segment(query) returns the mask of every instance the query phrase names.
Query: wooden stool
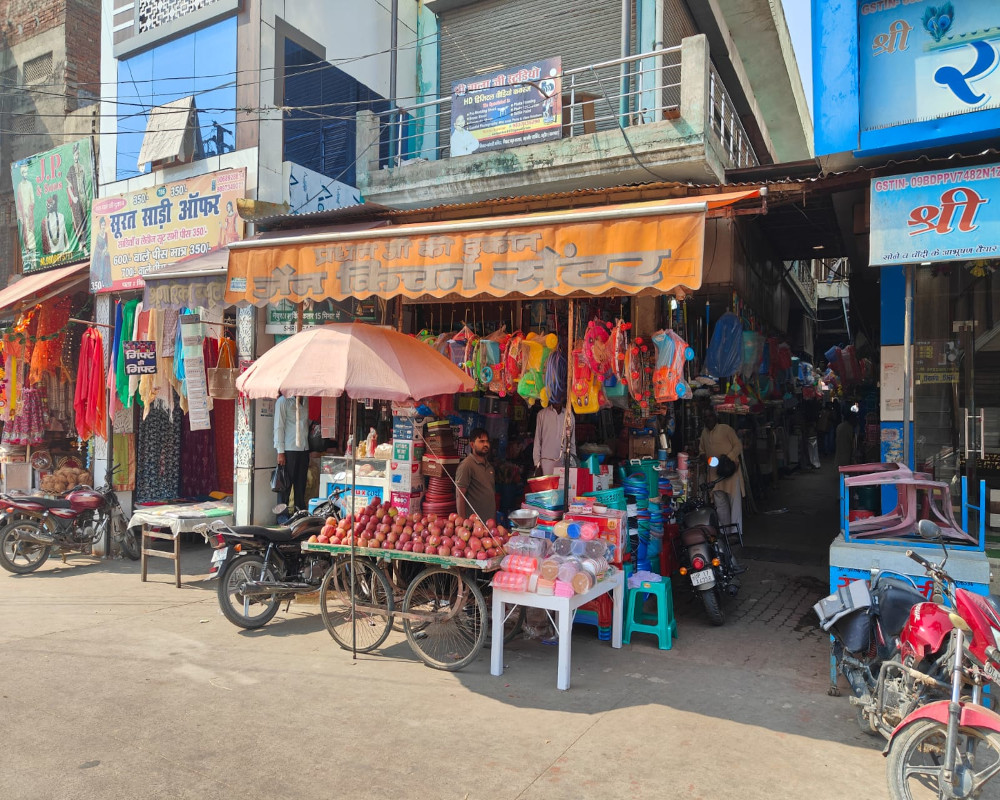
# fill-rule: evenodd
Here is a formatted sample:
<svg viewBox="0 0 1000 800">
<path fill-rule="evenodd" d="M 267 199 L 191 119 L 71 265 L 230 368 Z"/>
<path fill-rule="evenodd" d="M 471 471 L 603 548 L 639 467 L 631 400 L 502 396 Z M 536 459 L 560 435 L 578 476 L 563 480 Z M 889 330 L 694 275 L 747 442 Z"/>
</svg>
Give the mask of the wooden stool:
<svg viewBox="0 0 1000 800">
<path fill-rule="evenodd" d="M 180 533 L 176 534 L 168 528 L 154 526 L 144 523 L 142 527 L 141 572 L 141 581 L 145 582 L 147 578 L 147 557 L 150 556 L 170 559 L 174 561 L 175 583 L 177 588 L 181 588 L 180 539 Z M 173 551 L 168 551 L 153 549 L 151 540 L 173 540 Z"/>
</svg>

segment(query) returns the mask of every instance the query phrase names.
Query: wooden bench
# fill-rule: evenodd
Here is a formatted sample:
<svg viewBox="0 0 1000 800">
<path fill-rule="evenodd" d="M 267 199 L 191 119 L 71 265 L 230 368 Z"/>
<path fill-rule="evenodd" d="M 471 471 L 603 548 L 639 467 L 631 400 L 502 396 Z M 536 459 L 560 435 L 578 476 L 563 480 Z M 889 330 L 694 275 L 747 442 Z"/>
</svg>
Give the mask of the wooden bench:
<svg viewBox="0 0 1000 800">
<path fill-rule="evenodd" d="M 174 561 L 175 584 L 177 588 L 181 588 L 180 533 L 175 533 L 165 526 L 154 526 L 144 522 L 142 526 L 141 571 L 141 582 L 147 582 L 147 558 L 150 556 L 170 559 Z M 161 550 L 151 547 L 155 540 L 165 540 L 172 541 L 173 545 L 172 550 Z"/>
</svg>

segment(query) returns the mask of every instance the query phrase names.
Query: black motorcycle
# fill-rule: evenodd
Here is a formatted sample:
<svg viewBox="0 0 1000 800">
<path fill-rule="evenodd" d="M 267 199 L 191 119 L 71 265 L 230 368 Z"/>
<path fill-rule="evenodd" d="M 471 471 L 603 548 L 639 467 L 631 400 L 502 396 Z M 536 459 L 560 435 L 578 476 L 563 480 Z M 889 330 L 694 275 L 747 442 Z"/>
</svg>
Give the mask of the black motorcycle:
<svg viewBox="0 0 1000 800">
<path fill-rule="evenodd" d="M 340 512 L 335 502 L 339 491 L 309 513 L 303 510 L 293 515 L 286 526 L 274 527 L 252 526 L 229 526 L 218 521 L 196 527 L 214 549 L 208 577 L 219 577 L 218 597 L 221 610 L 228 620 L 238 626 L 249 629 L 262 627 L 274 617 L 283 601 L 289 604 L 296 595 L 318 591 L 325 575 L 333 562 L 327 554 L 303 552 L 301 543 L 321 531 L 328 517 L 339 518 Z"/>
<path fill-rule="evenodd" d="M 716 511 L 710 500 L 711 490 L 723 477 L 709 483 L 702 484 L 698 494 L 681 504 L 678 509 L 678 520 L 681 532 L 676 546 L 681 575 L 689 577 L 693 591 L 701 598 L 711 624 L 721 626 L 725 620 L 722 604 L 723 596 L 735 597 L 741 587 L 737 576 L 745 571 L 745 567 L 739 565 L 733 553 L 730 538 L 738 534 L 721 528 Z M 708 465 L 715 467 L 718 462 L 713 458 Z"/>
</svg>

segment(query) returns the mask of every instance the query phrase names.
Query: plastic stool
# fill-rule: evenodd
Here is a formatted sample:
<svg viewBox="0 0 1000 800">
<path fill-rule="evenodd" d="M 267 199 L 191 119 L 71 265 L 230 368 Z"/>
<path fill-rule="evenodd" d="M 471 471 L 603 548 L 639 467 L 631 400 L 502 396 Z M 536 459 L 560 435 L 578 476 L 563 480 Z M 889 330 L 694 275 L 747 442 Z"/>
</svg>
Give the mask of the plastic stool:
<svg viewBox="0 0 1000 800">
<path fill-rule="evenodd" d="M 667 576 L 658 582 L 643 581 L 636 589 L 629 586 L 625 613 L 623 642 L 630 643 L 632 632 L 649 633 L 657 636 L 659 649 L 668 650 L 672 648 L 672 639 L 678 635 L 673 605 L 671 582 Z M 644 600 L 647 595 L 655 595 L 657 607 L 655 615 L 644 612 L 643 607 Z"/>
</svg>

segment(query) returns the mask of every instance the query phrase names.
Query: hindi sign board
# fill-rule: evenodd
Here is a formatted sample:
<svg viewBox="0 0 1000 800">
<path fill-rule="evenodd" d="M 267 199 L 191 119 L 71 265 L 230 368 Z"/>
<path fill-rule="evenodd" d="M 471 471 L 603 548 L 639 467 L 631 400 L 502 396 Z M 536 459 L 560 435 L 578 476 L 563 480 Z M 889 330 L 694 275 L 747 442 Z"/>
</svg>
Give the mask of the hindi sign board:
<svg viewBox="0 0 1000 800">
<path fill-rule="evenodd" d="M 452 83 L 450 155 L 454 156 L 535 143 L 562 138 L 561 58 L 557 57 L 536 62 L 510 70 L 503 70 Z"/>
<path fill-rule="evenodd" d="M 882 266 L 896 264 L 994 259 L 1000 256 L 1000 163 L 878 178 L 871 182 L 870 266 Z"/>
<path fill-rule="evenodd" d="M 124 361 L 125 375 L 138 375 L 155 374 L 157 370 L 156 345 L 154 341 L 140 341 L 127 341 L 123 343 Z"/>
<path fill-rule="evenodd" d="M 143 277 L 175 263 L 211 252 L 241 238 L 242 222 L 236 211 L 237 200 L 245 195 L 246 169 L 240 168 L 211 173 L 97 200 L 93 204 L 91 279 L 91 292 L 141 289 L 144 285 Z"/>
<path fill-rule="evenodd" d="M 366 322 L 376 322 L 376 305 L 373 299 L 363 301 L 353 301 L 354 312 L 349 308 L 350 301 L 339 302 L 332 300 L 303 300 L 302 329 L 333 323 L 361 321 Z M 291 334 L 297 331 L 298 315 L 296 305 L 286 300 L 268 305 L 265 333 L 274 334 Z"/>
<path fill-rule="evenodd" d="M 91 209 L 95 191 L 93 146 L 90 139 L 86 138 L 12 163 L 11 172 L 24 274 L 28 274 L 84 260 L 90 256 L 90 237 Z"/>
</svg>

